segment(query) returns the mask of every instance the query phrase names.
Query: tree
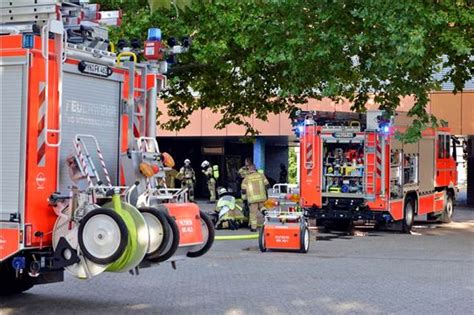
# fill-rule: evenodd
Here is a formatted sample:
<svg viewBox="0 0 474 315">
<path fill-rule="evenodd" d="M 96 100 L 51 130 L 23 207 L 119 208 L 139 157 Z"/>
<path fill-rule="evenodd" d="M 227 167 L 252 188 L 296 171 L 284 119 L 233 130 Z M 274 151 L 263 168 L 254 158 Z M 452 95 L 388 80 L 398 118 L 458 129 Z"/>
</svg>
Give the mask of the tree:
<svg viewBox="0 0 474 315">
<path fill-rule="evenodd" d="M 170 129 L 186 127 L 188 115 L 199 108 L 209 108 L 223 115 L 216 127 L 220 128 L 231 122 L 248 126 L 245 118 L 252 115 L 264 121 L 269 113 L 291 112 L 308 98 L 330 97 L 335 100 L 346 98 L 353 102 L 353 110 L 363 111 L 371 94 L 381 108 L 391 113 L 398 107 L 402 96 L 415 95 L 416 102 L 410 113 L 417 118 L 404 137 L 410 141 L 419 137 L 424 127 L 438 122 L 424 110 L 428 102 L 428 92 L 439 88 L 440 82 L 433 79 L 433 73 L 443 67 L 450 68 L 441 81 L 451 80 L 455 87 L 453 93 L 462 90 L 464 84 L 474 73 L 473 45 L 474 41 L 474 11 L 470 0 L 410 0 L 390 1 L 368 0 L 353 1 L 303 0 L 197 0 L 178 6 L 153 7 L 155 11 L 150 11 L 146 0 L 123 1 L 100 1 L 108 8 L 122 7 L 125 13 L 122 27 L 114 36 L 145 38 L 147 27 L 158 26 L 166 36 L 192 34 L 193 46 L 188 54 L 180 56 L 180 64 L 171 67 L 169 87 L 162 96 L 168 104 L 169 114 L 175 118 L 164 126 Z M 155 4 L 172 2 L 149 0 Z M 193 92 L 200 93 L 197 98 Z"/>
<path fill-rule="evenodd" d="M 297 176 L 298 172 L 297 157 L 296 152 L 294 147 L 289 147 L 288 153 L 289 151 L 288 168 L 288 183 L 291 184 L 297 184 Z"/>
</svg>

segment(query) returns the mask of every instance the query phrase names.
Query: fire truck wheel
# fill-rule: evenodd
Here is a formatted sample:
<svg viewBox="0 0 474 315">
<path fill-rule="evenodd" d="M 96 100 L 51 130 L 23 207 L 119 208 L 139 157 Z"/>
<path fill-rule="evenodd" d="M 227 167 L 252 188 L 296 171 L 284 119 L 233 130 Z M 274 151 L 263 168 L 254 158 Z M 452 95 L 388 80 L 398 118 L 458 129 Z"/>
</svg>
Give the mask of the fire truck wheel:
<svg viewBox="0 0 474 315">
<path fill-rule="evenodd" d="M 156 207 L 157 211 L 161 212 L 164 216 L 168 225 L 170 231 L 168 240 L 166 243 L 164 248 L 160 254 L 154 255 L 150 255 L 147 259 L 152 262 L 157 263 L 163 262 L 167 260 L 173 256 L 177 250 L 179 245 L 179 230 L 174 218 L 171 217 L 167 212 L 167 208 L 161 205 Z"/>
<path fill-rule="evenodd" d="M 191 251 L 187 253 L 187 257 L 193 258 L 202 256 L 203 255 L 209 251 L 213 244 L 215 235 L 214 225 L 210 219 L 204 212 L 200 211 L 201 223 L 204 243 L 203 244 L 199 249 L 195 251 Z"/>
<path fill-rule="evenodd" d="M 414 201 L 412 198 L 408 197 L 405 201 L 404 213 L 404 217 L 402 223 L 402 232 L 405 233 L 410 233 L 414 222 L 415 213 L 414 209 L 415 209 Z"/>
<path fill-rule="evenodd" d="M 170 236 L 171 228 L 167 221 L 165 214 L 152 207 L 143 207 L 138 209 L 144 217 L 147 224 L 149 230 L 150 242 L 145 258 L 147 259 L 158 255 L 162 253 L 168 243 Z"/>
<path fill-rule="evenodd" d="M 128 230 L 126 225 L 122 218 L 113 210 L 103 208 L 99 208 L 88 212 L 80 222 L 78 233 L 78 239 L 79 245 L 85 257 L 92 262 L 102 265 L 111 264 L 121 257 L 125 250 L 128 244 Z"/>
<path fill-rule="evenodd" d="M 265 228 L 264 226 L 260 229 L 258 242 L 259 244 L 259 248 L 261 252 L 266 252 L 267 250 L 265 243 L 265 235 L 264 237 L 265 230 L 264 232 Z"/>
<path fill-rule="evenodd" d="M 300 252 L 303 253 L 307 253 L 309 249 L 310 243 L 310 232 L 308 228 L 304 225 L 301 226 L 300 235 Z"/>
<path fill-rule="evenodd" d="M 18 279 L 17 280 L 15 270 L 11 266 L 11 260 L 7 260 L 0 264 L 0 279 L 2 279 L 2 285 L 0 285 L 0 296 L 5 296 L 10 295 L 19 294 L 32 288 L 34 284 L 31 277 L 29 276 L 27 272 L 23 272 L 22 278 Z"/>
<path fill-rule="evenodd" d="M 444 210 L 440 218 L 440 221 L 443 223 L 450 223 L 452 220 L 452 218 L 454 210 L 454 202 L 453 197 L 449 194 L 447 195 L 446 204 Z"/>
</svg>

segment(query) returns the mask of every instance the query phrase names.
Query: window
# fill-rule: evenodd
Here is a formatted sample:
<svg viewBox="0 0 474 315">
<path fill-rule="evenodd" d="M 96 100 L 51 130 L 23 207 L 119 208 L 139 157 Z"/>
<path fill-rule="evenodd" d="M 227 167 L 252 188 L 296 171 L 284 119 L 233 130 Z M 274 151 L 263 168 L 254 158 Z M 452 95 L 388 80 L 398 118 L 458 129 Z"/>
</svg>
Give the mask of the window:
<svg viewBox="0 0 474 315">
<path fill-rule="evenodd" d="M 445 146 L 444 142 L 445 136 L 443 135 L 438 135 L 438 158 L 444 158 L 444 152 Z"/>
<path fill-rule="evenodd" d="M 405 154 L 404 157 L 404 184 L 417 184 L 418 182 L 418 168 L 419 170 L 418 161 L 418 155 L 412 154 Z"/>
<path fill-rule="evenodd" d="M 449 135 L 445 135 L 445 158 L 450 158 L 450 137 Z"/>
</svg>

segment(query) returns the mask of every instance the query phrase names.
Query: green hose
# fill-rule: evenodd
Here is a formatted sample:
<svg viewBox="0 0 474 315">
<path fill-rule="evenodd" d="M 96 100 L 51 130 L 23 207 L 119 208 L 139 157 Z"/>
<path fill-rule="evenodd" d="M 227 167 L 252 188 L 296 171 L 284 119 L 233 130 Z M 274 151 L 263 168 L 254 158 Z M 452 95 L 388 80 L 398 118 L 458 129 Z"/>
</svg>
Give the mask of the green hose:
<svg viewBox="0 0 474 315">
<path fill-rule="evenodd" d="M 105 204 L 104 207 L 108 208 L 112 208 L 120 215 L 128 229 L 128 244 L 122 256 L 109 266 L 106 271 L 117 272 L 126 271 L 132 269 L 139 264 L 146 252 L 147 246 L 149 244 L 143 244 L 142 238 L 139 234 L 145 225 L 145 221 L 137 209 L 126 203 L 121 201 L 119 194 L 112 196 L 112 202 Z"/>
<path fill-rule="evenodd" d="M 221 241 L 230 240 L 247 240 L 258 239 L 259 235 L 260 234 L 256 233 L 254 234 L 236 235 L 231 235 L 215 236 L 214 240 L 223 240 Z"/>
<path fill-rule="evenodd" d="M 126 248 L 122 256 L 109 266 L 106 270 L 107 271 L 115 272 L 123 270 L 126 265 L 132 260 L 137 248 L 137 229 L 134 220 L 130 214 L 122 208 L 120 197 L 118 194 L 114 194 L 112 198 L 112 206 L 115 211 L 119 214 L 125 223 L 127 227 L 128 233 L 128 243 Z M 106 207 L 111 205 L 107 204 Z"/>
</svg>

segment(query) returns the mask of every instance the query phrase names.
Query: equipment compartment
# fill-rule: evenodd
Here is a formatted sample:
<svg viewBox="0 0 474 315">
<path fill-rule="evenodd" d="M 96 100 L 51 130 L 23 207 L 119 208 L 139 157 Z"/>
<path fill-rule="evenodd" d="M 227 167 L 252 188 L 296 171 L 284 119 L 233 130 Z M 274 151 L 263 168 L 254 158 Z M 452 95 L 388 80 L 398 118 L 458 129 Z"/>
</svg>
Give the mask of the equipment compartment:
<svg viewBox="0 0 474 315">
<path fill-rule="evenodd" d="M 362 195 L 364 192 L 364 145 L 363 141 L 349 141 L 346 143 L 335 142 L 337 143 L 325 142 L 323 148 L 323 165 L 322 188 L 323 196 L 341 196 L 349 194 L 349 196 Z"/>
</svg>

